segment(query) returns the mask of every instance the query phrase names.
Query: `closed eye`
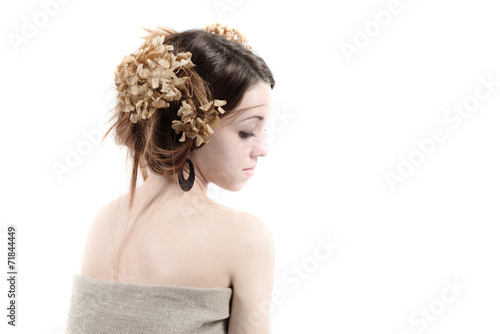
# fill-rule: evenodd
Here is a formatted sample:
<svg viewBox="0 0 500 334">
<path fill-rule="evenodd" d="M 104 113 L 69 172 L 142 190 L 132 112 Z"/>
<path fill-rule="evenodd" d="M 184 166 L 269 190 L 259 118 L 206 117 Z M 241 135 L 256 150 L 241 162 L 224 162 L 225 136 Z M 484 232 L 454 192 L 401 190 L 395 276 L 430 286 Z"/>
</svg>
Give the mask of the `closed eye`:
<svg viewBox="0 0 500 334">
<path fill-rule="evenodd" d="M 251 137 L 255 137 L 256 135 L 253 133 L 242 132 L 244 131 L 240 132 L 240 137 L 243 139 L 247 139 Z"/>
</svg>

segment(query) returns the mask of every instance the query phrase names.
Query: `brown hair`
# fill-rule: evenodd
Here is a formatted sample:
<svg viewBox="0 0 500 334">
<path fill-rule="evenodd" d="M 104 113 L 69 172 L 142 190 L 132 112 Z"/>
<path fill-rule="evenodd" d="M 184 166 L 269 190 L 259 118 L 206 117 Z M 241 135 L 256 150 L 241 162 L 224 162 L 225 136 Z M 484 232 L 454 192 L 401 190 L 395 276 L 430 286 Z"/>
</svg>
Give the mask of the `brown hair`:
<svg viewBox="0 0 500 334">
<path fill-rule="evenodd" d="M 226 100 L 225 111 L 219 118 L 235 118 L 237 113 L 230 113 L 241 101 L 245 92 L 254 85 L 262 81 L 268 83 L 274 89 L 275 82 L 272 73 L 263 59 L 255 53 L 238 42 L 231 41 L 220 35 L 199 29 L 193 29 L 179 32 L 167 27 L 158 27 L 165 35 L 164 44 L 174 45 L 173 53 L 186 52 L 191 52 L 191 59 L 195 66 L 191 69 L 183 69 L 180 76 L 190 76 L 190 81 L 183 93 L 183 99 L 192 106 L 193 110 L 197 111 L 198 107 L 213 99 Z M 140 169 L 143 180 L 147 179 L 146 166 L 157 174 L 162 175 L 179 173 L 186 163 L 189 153 L 203 145 L 196 147 L 194 139 L 186 138 L 185 142 L 178 141 L 182 133 L 176 135 L 171 126 L 173 120 L 181 118 L 176 115 L 180 105 L 180 100 L 171 102 L 169 107 L 159 109 L 148 119 L 134 123 L 129 120 L 130 114 L 123 112 L 120 103 L 115 107 L 114 122 L 105 135 L 103 139 L 115 128 L 115 142 L 119 145 L 125 145 L 128 149 L 128 156 L 133 161 L 130 188 L 129 209 L 133 203 L 137 179 L 138 170 Z M 151 33 L 155 32 L 149 29 L 143 29 Z"/>
<path fill-rule="evenodd" d="M 192 68 L 184 68 L 177 74 L 181 77 L 187 76 L 191 79 L 182 92 L 183 96 L 181 100 L 171 102 L 169 107 L 156 110 L 150 118 L 133 123 L 130 119 L 130 113 L 122 111 L 124 106 L 119 103 L 114 107 L 115 111 L 111 119 L 113 123 L 102 140 L 115 128 L 115 143 L 127 146 L 127 158 L 132 161 L 132 172 L 130 185 L 129 212 L 133 204 L 138 172 L 140 170 L 143 180 L 147 180 L 147 168 L 159 175 L 175 174 L 181 171 L 186 163 L 189 153 L 205 144 L 196 147 L 196 140 L 188 138 L 183 142 L 178 141 L 182 133 L 177 134 L 171 126 L 173 120 L 180 119 L 177 113 L 182 100 L 188 102 L 194 111 L 198 112 L 200 106 L 214 99 L 227 101 L 223 108 L 226 112 L 220 115 L 220 119 L 226 118 L 229 123 L 238 116 L 238 112 L 232 112 L 240 103 L 245 92 L 254 85 L 264 81 L 274 88 L 275 83 L 272 73 L 263 59 L 238 41 L 231 41 L 220 35 L 199 29 L 193 29 L 179 32 L 167 27 L 159 27 L 160 31 L 165 34 L 164 44 L 174 45 L 174 55 L 183 52 L 190 52 L 192 61 L 196 66 Z M 132 234 L 133 226 L 118 249 L 113 267 L 118 268 L 124 246 Z M 151 34 L 159 30 L 144 29 Z M 114 268 L 114 276 L 117 280 L 117 272 Z"/>
</svg>

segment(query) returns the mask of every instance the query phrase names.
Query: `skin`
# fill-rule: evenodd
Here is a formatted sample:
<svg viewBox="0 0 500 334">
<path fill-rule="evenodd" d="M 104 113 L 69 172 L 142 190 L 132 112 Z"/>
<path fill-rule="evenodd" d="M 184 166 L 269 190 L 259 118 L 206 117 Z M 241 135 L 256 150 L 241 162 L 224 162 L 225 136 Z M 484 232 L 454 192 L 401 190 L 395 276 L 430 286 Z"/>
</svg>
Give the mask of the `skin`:
<svg viewBox="0 0 500 334">
<path fill-rule="evenodd" d="M 211 182 L 226 190 L 237 191 L 242 189 L 250 177 L 242 171 L 257 164 L 259 157 L 268 156 L 268 146 L 265 139 L 264 126 L 269 118 L 271 110 L 271 87 L 262 81 L 248 90 L 235 110 L 245 110 L 232 121 L 222 118 L 220 126 L 214 130 L 209 142 L 189 155 L 195 169 L 195 182 L 190 192 L 184 192 L 178 184 L 177 175 L 163 176 L 150 173 L 144 183 L 137 188 L 133 208 L 127 214 L 128 194 L 122 196 L 100 209 L 90 228 L 85 246 L 82 264 L 81 275 L 113 282 L 113 261 L 116 251 L 127 233 L 130 222 L 136 222 L 136 227 L 123 251 L 118 280 L 131 283 L 199 287 L 228 287 L 233 289 L 228 333 L 251 333 L 262 334 L 270 332 L 270 316 L 262 305 L 270 305 L 274 275 L 274 242 L 270 231 L 264 223 L 251 214 L 222 206 L 207 197 L 207 186 Z M 184 179 L 188 177 L 189 168 L 187 164 L 184 169 Z M 245 133 L 252 134 L 247 139 Z"/>
</svg>

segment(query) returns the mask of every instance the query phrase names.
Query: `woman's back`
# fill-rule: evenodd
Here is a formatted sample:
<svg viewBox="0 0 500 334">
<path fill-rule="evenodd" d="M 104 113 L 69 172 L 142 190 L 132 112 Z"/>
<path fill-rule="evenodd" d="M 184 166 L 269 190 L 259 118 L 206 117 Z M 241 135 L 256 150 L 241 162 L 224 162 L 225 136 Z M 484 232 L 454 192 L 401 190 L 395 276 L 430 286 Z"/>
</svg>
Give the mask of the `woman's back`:
<svg viewBox="0 0 500 334">
<path fill-rule="evenodd" d="M 153 201 L 152 205 L 146 205 L 152 199 L 139 187 L 136 192 L 134 203 L 130 216 L 127 221 L 128 194 L 118 198 L 101 209 L 91 226 L 86 242 L 82 264 L 82 275 L 103 280 L 114 281 L 113 266 L 119 246 L 128 231 L 127 222 L 136 222 L 137 225 L 127 241 L 120 259 L 118 280 L 131 283 L 199 287 L 232 287 L 231 272 L 235 270 L 233 258 L 239 244 L 238 238 L 245 224 L 251 224 L 252 216 L 211 202 L 199 202 L 196 206 L 177 200 L 163 202 Z"/>
<path fill-rule="evenodd" d="M 192 202 L 192 195 L 186 203 L 181 199 L 165 201 L 143 186 L 137 189 L 129 220 L 133 222 L 139 217 L 138 223 L 126 244 L 118 268 L 118 282 L 138 284 L 138 290 L 150 291 L 152 285 L 163 286 L 166 290 L 173 287 L 204 288 L 214 288 L 215 295 L 209 292 L 209 297 L 219 302 L 226 297 L 219 294 L 222 289 L 230 288 L 231 293 L 227 311 L 230 316 L 227 323 L 213 322 L 214 333 L 222 327 L 224 333 L 238 333 L 244 330 L 255 329 L 254 333 L 269 333 L 269 309 L 274 273 L 274 243 L 272 235 L 267 226 L 253 215 L 225 207 L 206 199 Z M 113 267 L 117 250 L 127 229 L 127 215 L 128 195 L 124 195 L 105 206 L 98 212 L 89 230 L 83 256 L 81 276 L 100 280 L 95 282 L 97 290 L 115 281 L 113 274 Z M 96 289 L 89 287 L 88 281 L 79 277 L 74 278 L 81 286 L 74 286 L 71 314 L 79 314 L 77 308 L 89 309 L 87 303 L 78 297 L 78 289 L 86 291 L 81 298 L 89 300 L 88 294 Z M 71 315 L 68 328 L 79 328 L 78 317 Z M 131 302 L 116 301 L 112 303 L 141 307 Z M 115 296 L 122 295 L 115 290 L 120 285 L 109 285 Z M 100 304 L 89 308 L 105 310 L 110 308 Z M 161 304 L 166 307 L 175 300 L 168 298 Z M 208 292 L 193 290 L 193 298 L 198 299 L 196 295 Z M 222 314 L 226 311 L 213 304 Z M 198 303 L 184 301 L 193 307 Z M 149 181 L 159 177 L 151 174 Z M 153 311 L 149 308 L 138 313 Z M 249 314 L 259 321 L 250 320 Z M 204 308 L 203 304 L 195 306 Z"/>
</svg>

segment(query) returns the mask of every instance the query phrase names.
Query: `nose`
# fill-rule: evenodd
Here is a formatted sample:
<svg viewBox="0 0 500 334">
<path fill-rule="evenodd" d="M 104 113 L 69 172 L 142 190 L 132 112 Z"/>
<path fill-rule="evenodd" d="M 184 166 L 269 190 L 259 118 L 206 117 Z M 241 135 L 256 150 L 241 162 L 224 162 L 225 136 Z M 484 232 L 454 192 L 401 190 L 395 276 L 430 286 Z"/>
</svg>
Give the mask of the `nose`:
<svg viewBox="0 0 500 334">
<path fill-rule="evenodd" d="M 253 149 L 254 156 L 260 156 L 264 157 L 268 155 L 269 149 L 269 147 L 266 139 L 265 136 L 262 136 L 262 137 L 255 141 L 255 145 Z"/>
</svg>

